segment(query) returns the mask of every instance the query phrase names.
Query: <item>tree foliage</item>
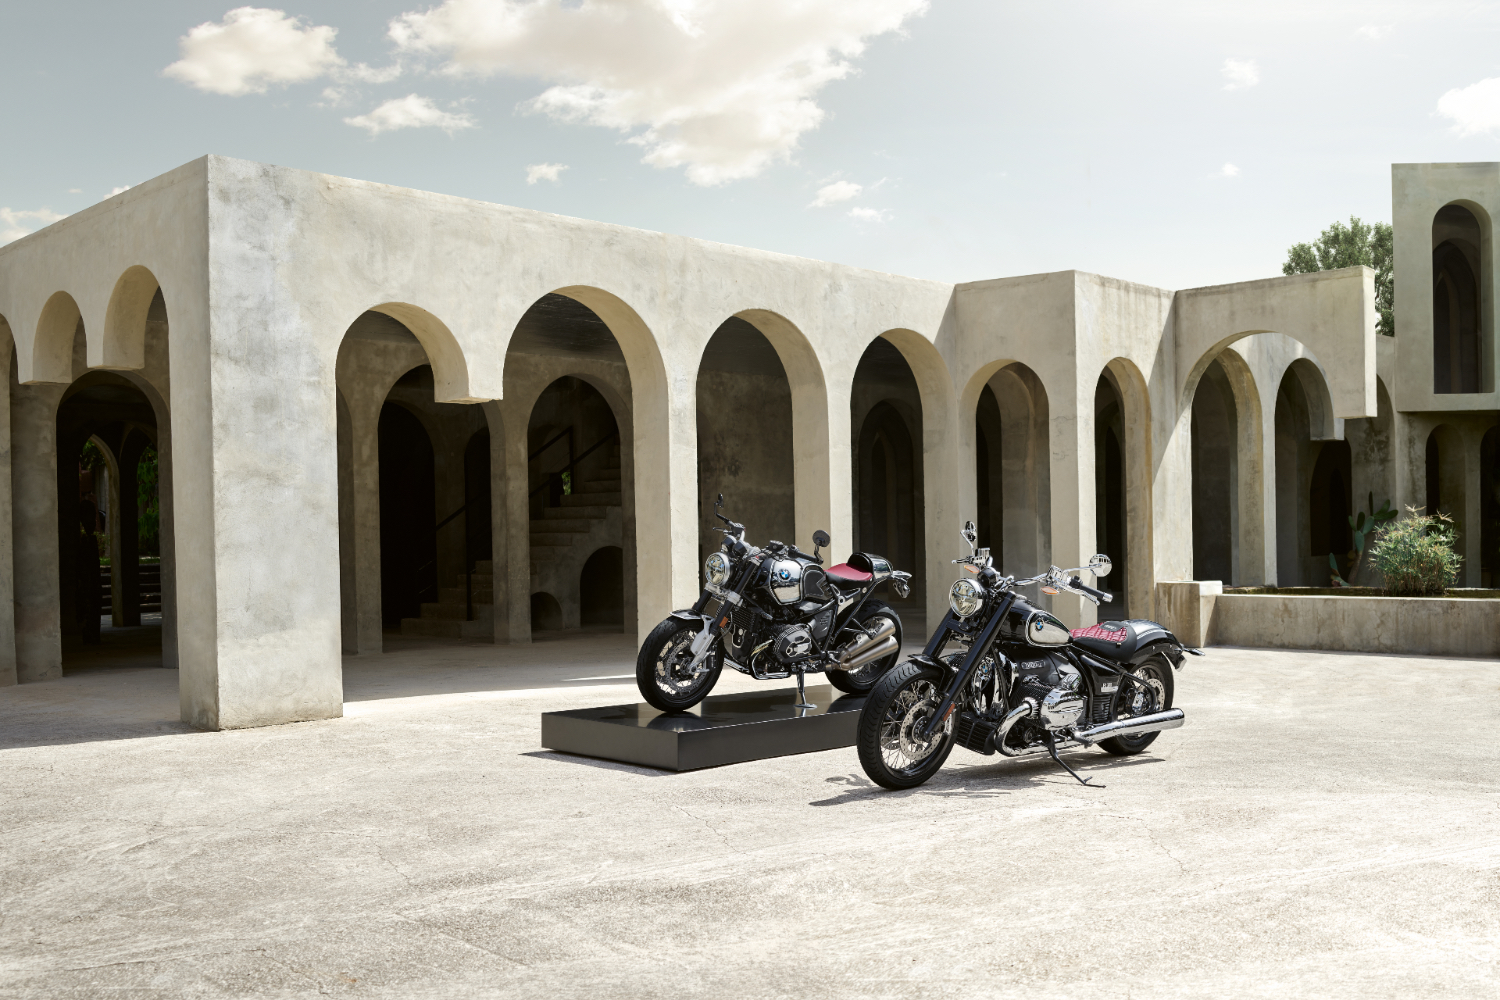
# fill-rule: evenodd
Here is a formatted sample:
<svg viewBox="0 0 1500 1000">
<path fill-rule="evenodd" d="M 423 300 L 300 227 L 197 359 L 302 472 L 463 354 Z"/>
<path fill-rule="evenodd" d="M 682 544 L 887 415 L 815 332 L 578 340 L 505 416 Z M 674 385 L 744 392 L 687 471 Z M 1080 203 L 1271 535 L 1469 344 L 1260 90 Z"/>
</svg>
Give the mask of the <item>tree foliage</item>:
<svg viewBox="0 0 1500 1000">
<path fill-rule="evenodd" d="M 1375 567 L 1382 575 L 1387 593 L 1394 595 L 1442 595 L 1457 579 L 1463 558 L 1454 551 L 1457 539 L 1452 519 L 1443 513 L 1423 514 L 1419 508 L 1408 507 L 1408 517 L 1385 530 L 1372 549 L 1372 557 Z"/>
<path fill-rule="evenodd" d="M 1289 250 L 1282 271 L 1288 275 L 1364 265 L 1375 269 L 1375 297 L 1379 318 L 1376 332 L 1388 336 L 1394 336 L 1393 227 L 1390 223 L 1377 222 L 1368 224 L 1352 215 L 1348 224 L 1337 221 L 1324 230 L 1313 243 L 1296 243 Z"/>
</svg>

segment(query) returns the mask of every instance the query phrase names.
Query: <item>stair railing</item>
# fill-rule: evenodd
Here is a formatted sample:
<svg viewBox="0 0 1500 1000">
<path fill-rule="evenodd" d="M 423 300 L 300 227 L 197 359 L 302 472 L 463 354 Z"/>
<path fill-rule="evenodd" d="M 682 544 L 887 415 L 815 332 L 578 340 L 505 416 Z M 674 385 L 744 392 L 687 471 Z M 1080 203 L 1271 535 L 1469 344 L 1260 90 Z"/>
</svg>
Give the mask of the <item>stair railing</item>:
<svg viewBox="0 0 1500 1000">
<path fill-rule="evenodd" d="M 528 498 L 533 497 L 551 485 L 565 474 L 569 473 L 581 462 L 599 448 L 618 439 L 620 433 L 616 430 L 592 445 L 574 458 L 572 458 L 566 466 L 547 475 L 543 482 L 529 493 Z"/>
</svg>

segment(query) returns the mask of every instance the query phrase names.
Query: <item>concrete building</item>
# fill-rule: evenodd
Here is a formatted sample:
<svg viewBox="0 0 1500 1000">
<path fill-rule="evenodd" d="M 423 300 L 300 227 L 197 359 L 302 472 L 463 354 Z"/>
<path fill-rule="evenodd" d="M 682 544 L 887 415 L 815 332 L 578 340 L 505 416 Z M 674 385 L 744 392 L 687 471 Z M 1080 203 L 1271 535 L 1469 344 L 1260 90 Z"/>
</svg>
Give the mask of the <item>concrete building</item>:
<svg viewBox="0 0 1500 1000">
<path fill-rule="evenodd" d="M 717 493 L 755 541 L 833 535 L 835 552 L 878 550 L 918 576 L 906 613 L 934 622 L 943 611 L 962 519 L 973 518 L 1009 573 L 1079 564 L 1099 549 L 1115 558 L 1113 617 L 1161 614 L 1165 583 L 1202 579 L 1242 585 L 1324 583 L 1340 520 L 1364 494 L 1452 508 L 1464 534 L 1470 583 L 1495 571 L 1496 374 L 1490 214 L 1500 210 L 1500 164 L 1395 167 L 1397 337 L 1377 337 L 1373 273 L 1365 267 L 1172 292 L 1074 271 L 950 285 L 219 157 L 204 157 L 0 249 L 0 341 L 12 359 L 1 458 L 0 582 L 16 612 L 0 619 L 0 683 L 60 677 L 68 646 L 103 609 L 121 626 L 139 622 L 144 565 L 138 558 L 136 469 L 146 447 L 158 457 L 163 663 L 179 668 L 182 719 L 205 728 L 244 727 L 340 715 L 342 655 L 379 653 L 388 630 L 524 644 L 535 631 L 617 627 L 638 635 L 696 596 Z M 87 441 L 104 456 L 110 500 L 79 497 L 78 458 Z M 91 509 L 109 510 L 107 603 L 83 520 Z M 1074 624 L 1093 621 L 1094 607 L 1063 596 L 1053 609 Z"/>
</svg>

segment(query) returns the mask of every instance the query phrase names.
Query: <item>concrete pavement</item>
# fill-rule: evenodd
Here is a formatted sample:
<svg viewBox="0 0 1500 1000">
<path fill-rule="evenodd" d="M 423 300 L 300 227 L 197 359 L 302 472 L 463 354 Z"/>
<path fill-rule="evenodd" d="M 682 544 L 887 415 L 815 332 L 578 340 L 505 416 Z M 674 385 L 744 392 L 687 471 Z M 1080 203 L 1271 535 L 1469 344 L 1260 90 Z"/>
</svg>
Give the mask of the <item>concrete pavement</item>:
<svg viewBox="0 0 1500 1000">
<path fill-rule="evenodd" d="M 936 780 L 908 793 L 881 792 L 865 779 L 852 748 L 677 775 L 547 753 L 537 746 L 540 711 L 634 700 L 633 650 L 624 636 L 594 635 L 521 647 L 392 641 L 388 655 L 345 660 L 345 718 L 252 730 L 195 733 L 177 722 L 176 672 L 149 668 L 85 669 L 58 680 L 0 691 L 0 997 L 612 997 L 721 995 L 743 997 L 1480 997 L 1500 991 L 1500 755 L 1492 735 L 1500 718 L 1500 662 L 1214 648 L 1178 673 L 1177 699 L 1189 721 L 1136 759 L 1078 751 L 1069 762 L 1106 787 L 1083 788 L 1047 760 L 999 761 L 957 750 Z M 724 690 L 755 683 L 726 675 Z"/>
</svg>

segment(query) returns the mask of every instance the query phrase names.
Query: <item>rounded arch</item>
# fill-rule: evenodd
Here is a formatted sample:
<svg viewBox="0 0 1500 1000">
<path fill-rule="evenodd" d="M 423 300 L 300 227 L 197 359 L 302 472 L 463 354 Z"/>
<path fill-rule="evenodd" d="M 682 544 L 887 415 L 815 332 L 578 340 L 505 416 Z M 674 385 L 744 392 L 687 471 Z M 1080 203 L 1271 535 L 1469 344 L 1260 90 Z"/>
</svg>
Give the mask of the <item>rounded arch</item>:
<svg viewBox="0 0 1500 1000">
<path fill-rule="evenodd" d="M 1310 356 L 1295 358 L 1288 366 L 1285 373 L 1294 377 L 1302 390 L 1308 407 L 1309 432 L 1312 440 L 1330 440 L 1342 438 L 1341 421 L 1335 417 L 1327 375 L 1322 365 Z"/>
<path fill-rule="evenodd" d="M 145 266 L 135 265 L 126 269 L 117 280 L 110 296 L 105 314 L 103 335 L 88 342 L 87 359 L 89 367 L 119 370 L 133 370 L 143 368 L 146 363 L 146 324 L 153 300 L 160 290 L 160 284 L 154 274 Z"/>
<path fill-rule="evenodd" d="M 388 302 L 373 306 L 368 310 L 386 315 L 405 326 L 419 341 L 433 369 L 435 402 L 482 402 L 487 398 L 471 394 L 469 367 L 461 346 L 449 328 L 437 317 L 423 308 L 404 302 Z"/>
<path fill-rule="evenodd" d="M 618 421 L 623 436 L 629 437 L 628 455 L 633 536 L 641 542 L 627 546 L 635 561 L 636 620 L 638 629 L 650 628 L 675 607 L 685 606 L 697 590 L 699 578 L 696 556 L 696 518 L 683 499 L 693 497 L 696 486 L 695 462 L 681 458 L 696 447 L 696 424 L 692 405 L 692 381 L 669 382 L 664 354 L 655 336 L 638 311 L 618 295 L 595 285 L 562 285 L 534 298 L 517 322 L 549 294 L 567 297 L 586 307 L 605 324 L 623 354 L 630 393 L 630 421 Z M 601 391 L 609 402 L 625 404 L 616 391 Z M 511 353 L 508 345 L 504 364 L 508 367 Z"/>
<path fill-rule="evenodd" d="M 531 594 L 530 602 L 531 632 L 551 632 L 562 631 L 564 627 L 562 607 L 556 597 L 544 590 Z"/>
<path fill-rule="evenodd" d="M 1149 617 L 1153 610 L 1154 572 L 1154 526 L 1153 481 L 1157 462 L 1151 434 L 1152 418 L 1149 390 L 1143 374 L 1131 359 L 1115 356 L 1102 367 L 1098 384 L 1107 385 L 1118 400 L 1121 415 L 1112 432 L 1118 435 L 1118 454 L 1113 449 L 1114 439 L 1096 432 L 1095 488 L 1096 500 L 1096 546 L 1102 552 L 1110 549 L 1102 544 L 1098 527 L 1115 525 L 1109 532 L 1115 548 L 1123 548 L 1123 553 L 1109 552 L 1125 572 L 1114 571 L 1109 578 L 1111 589 L 1124 592 L 1126 609 L 1133 615 Z M 1101 500 L 1119 504 L 1118 510 L 1097 507 Z M 1080 565 L 1093 553 L 1079 552 Z M 1071 558 L 1068 553 L 1058 553 L 1066 564 Z M 1112 616 L 1120 614 L 1120 609 L 1112 608 L 1107 613 Z M 1118 484 L 1118 492 L 1110 492 L 1111 484 Z"/>
<path fill-rule="evenodd" d="M 625 621 L 624 554 L 621 546 L 602 546 L 589 555 L 580 572 L 579 586 L 580 622 L 583 626 L 623 626 Z"/>
<path fill-rule="evenodd" d="M 76 337 L 81 334 L 86 338 L 80 309 L 72 295 L 64 291 L 57 291 L 48 299 L 38 320 L 32 350 L 29 377 L 22 380 L 24 384 L 70 384 L 75 378 L 74 358 Z"/>
</svg>

